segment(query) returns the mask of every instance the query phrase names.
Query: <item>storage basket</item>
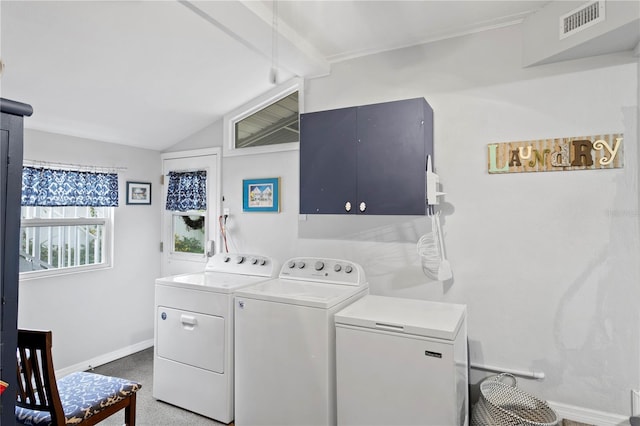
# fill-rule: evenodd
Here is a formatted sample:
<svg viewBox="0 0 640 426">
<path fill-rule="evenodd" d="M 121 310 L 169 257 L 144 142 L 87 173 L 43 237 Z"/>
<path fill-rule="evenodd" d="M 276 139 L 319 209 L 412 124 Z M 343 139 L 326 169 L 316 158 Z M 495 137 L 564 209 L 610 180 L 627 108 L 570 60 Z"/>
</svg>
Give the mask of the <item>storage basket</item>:
<svg viewBox="0 0 640 426">
<path fill-rule="evenodd" d="M 471 421 L 471 426 L 554 426 L 558 424 L 558 419 L 556 414 L 547 403 L 519 389 L 516 378 L 510 374 L 503 373 L 497 376 L 490 377 L 482 381 L 480 385 L 480 397 L 473 409 Z M 503 378 L 510 378 L 514 383 L 508 384 L 503 382 Z"/>
</svg>

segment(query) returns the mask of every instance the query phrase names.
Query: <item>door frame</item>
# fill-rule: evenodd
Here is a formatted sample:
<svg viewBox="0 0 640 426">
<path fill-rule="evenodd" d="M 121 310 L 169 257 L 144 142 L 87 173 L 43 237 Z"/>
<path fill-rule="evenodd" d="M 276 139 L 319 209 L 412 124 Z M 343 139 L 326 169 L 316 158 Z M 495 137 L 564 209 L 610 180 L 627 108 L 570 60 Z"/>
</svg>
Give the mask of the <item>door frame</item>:
<svg viewBox="0 0 640 426">
<path fill-rule="evenodd" d="M 200 157 L 204 156 L 215 155 L 216 162 L 215 188 L 217 196 L 215 200 L 208 200 L 210 204 L 212 201 L 214 206 L 208 206 L 208 210 L 211 209 L 215 213 L 214 217 L 217 219 L 221 214 L 222 186 L 222 147 L 213 147 L 209 148 L 169 152 L 161 153 L 160 159 L 161 167 L 161 176 L 164 176 L 164 161 L 168 160 L 192 157 Z M 164 243 L 165 217 L 164 211 L 165 205 L 164 195 L 165 191 L 164 185 L 169 183 L 165 181 L 162 189 L 163 199 L 160 204 L 161 224 L 160 230 L 161 242 L 164 242 L 163 247 L 163 251 L 168 249 L 167 241 Z M 215 253 L 222 249 L 220 245 L 221 241 L 220 231 L 216 220 L 213 224 L 215 231 L 213 234 L 215 245 Z M 164 259 L 164 255 L 160 258 Z"/>
</svg>

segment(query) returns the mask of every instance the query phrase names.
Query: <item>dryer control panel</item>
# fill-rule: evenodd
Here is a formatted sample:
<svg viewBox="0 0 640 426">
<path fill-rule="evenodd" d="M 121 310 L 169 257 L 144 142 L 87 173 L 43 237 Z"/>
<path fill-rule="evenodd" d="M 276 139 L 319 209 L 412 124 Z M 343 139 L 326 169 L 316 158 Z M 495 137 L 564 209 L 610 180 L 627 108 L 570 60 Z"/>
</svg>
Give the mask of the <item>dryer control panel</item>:
<svg viewBox="0 0 640 426">
<path fill-rule="evenodd" d="M 290 259 L 284 263 L 281 269 L 279 277 L 282 279 L 322 282 L 333 284 L 337 284 L 357 286 L 365 285 L 367 281 L 363 268 L 358 264 L 352 261 L 326 258 L 313 258 L 298 257 Z"/>
<path fill-rule="evenodd" d="M 278 266 L 275 260 L 267 256 L 241 253 L 217 253 L 208 260 L 205 271 L 210 272 L 217 272 L 270 277 L 274 277 L 278 270 Z"/>
</svg>

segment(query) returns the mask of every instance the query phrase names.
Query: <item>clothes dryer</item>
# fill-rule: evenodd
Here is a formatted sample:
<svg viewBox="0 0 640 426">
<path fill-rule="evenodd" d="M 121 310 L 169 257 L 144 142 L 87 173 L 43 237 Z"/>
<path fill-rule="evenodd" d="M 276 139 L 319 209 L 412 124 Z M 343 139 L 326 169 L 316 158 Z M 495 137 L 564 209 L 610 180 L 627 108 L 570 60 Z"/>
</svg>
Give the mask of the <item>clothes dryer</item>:
<svg viewBox="0 0 640 426">
<path fill-rule="evenodd" d="M 293 258 L 284 264 L 278 278 L 236 291 L 235 328 L 235 362 L 236 368 L 235 401 L 236 405 L 235 426 L 279 425 L 288 426 L 336 425 L 335 350 L 334 313 L 367 294 L 369 289 L 362 267 L 352 261 L 318 258 Z"/>
<path fill-rule="evenodd" d="M 176 275 L 157 279 L 155 289 L 155 317 L 153 381 L 153 397 L 224 423 L 230 423 L 234 418 L 234 314 L 234 294 L 237 290 L 275 277 L 279 269 L 274 260 L 266 256 L 220 253 L 210 259 L 204 272 Z"/>
</svg>

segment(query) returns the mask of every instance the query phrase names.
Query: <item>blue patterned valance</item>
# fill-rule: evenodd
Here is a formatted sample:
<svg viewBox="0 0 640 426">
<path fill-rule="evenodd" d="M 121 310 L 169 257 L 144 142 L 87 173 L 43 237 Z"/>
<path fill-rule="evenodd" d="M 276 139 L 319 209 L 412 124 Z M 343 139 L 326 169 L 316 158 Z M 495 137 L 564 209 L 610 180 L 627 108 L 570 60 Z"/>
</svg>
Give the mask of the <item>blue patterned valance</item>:
<svg viewBox="0 0 640 426">
<path fill-rule="evenodd" d="M 194 171 L 192 172 L 169 172 L 169 179 L 166 206 L 166 210 L 174 211 L 207 210 L 206 181 L 206 171 Z"/>
<path fill-rule="evenodd" d="M 118 207 L 118 175 L 114 173 L 102 173 L 30 167 L 24 166 L 22 177 L 22 193 L 21 202 L 22 206 L 81 206 L 104 207 Z"/>
</svg>

